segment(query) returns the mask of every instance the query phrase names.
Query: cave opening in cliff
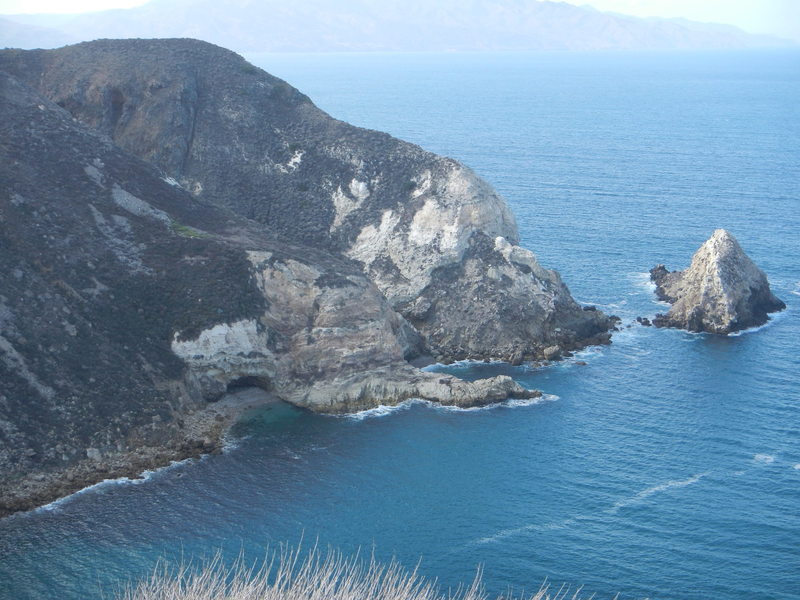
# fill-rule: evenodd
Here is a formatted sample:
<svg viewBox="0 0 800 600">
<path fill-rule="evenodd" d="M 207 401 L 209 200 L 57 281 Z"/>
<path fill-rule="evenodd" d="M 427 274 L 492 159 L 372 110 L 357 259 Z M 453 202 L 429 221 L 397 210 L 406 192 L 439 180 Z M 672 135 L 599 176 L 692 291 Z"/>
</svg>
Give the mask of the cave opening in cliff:
<svg viewBox="0 0 800 600">
<path fill-rule="evenodd" d="M 271 381 L 268 377 L 248 376 L 244 377 L 241 377 L 232 381 L 227 384 L 227 392 L 234 392 L 246 388 L 259 388 L 265 391 L 272 391 L 272 385 Z"/>
</svg>

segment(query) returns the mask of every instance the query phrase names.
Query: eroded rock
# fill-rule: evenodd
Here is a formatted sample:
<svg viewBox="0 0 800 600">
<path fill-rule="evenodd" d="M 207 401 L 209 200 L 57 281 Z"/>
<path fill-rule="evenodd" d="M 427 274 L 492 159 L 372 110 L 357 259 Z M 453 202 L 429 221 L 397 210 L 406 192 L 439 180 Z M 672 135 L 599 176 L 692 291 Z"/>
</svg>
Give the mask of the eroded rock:
<svg viewBox="0 0 800 600">
<path fill-rule="evenodd" d="M 535 396 L 505 376 L 471 383 L 414 369 L 405 360 L 425 350 L 421 337 L 353 260 L 330 251 L 279 240 L 267 228 L 199 199 L 167 179 L 156 167 L 128 154 L 19 81 L 0 71 L 0 120 L 5 126 L 0 152 L 0 450 L 0 515 L 37 506 L 108 477 L 131 476 L 174 460 L 220 450 L 222 434 L 240 407 L 217 400 L 231 385 L 255 385 L 271 391 L 273 396 L 313 410 L 340 413 L 418 397 L 461 406 L 480 405 L 509 398 Z"/>
<path fill-rule="evenodd" d="M 785 304 L 772 294 L 766 276 L 744 252 L 734 236 L 724 229 L 717 229 L 693 256 L 690 267 L 684 271 L 670 272 L 662 264 L 651 269 L 651 279 L 656 285 L 656 293 L 659 299 L 671 303 L 673 307 L 665 314 L 659 314 L 652 320 L 656 327 L 674 327 L 696 332 L 724 334 L 760 325 L 768 321 L 768 314 L 785 309 Z"/>
<path fill-rule="evenodd" d="M 552 344 L 568 349 L 608 340 L 603 335 L 613 324 L 599 311 L 582 311 L 556 273 L 541 267 L 532 253 L 520 247 L 516 222 L 504 199 L 466 166 L 378 132 L 357 128 L 329 117 L 296 89 L 249 64 L 234 53 L 198 40 L 99 40 L 49 51 L 0 51 L 0 64 L 65 108 L 81 122 L 109 136 L 118 145 L 161 168 L 169 179 L 202 198 L 269 226 L 276 235 L 295 243 L 340 253 L 356 261 L 393 307 L 420 331 L 431 351 L 447 360 L 534 358 Z"/>
</svg>

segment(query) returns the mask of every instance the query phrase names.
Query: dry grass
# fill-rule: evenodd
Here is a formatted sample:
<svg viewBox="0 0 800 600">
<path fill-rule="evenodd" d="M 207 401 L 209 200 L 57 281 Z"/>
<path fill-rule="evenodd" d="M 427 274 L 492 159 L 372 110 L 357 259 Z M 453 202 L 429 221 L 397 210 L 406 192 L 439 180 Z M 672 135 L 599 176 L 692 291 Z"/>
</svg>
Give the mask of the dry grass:
<svg viewBox="0 0 800 600">
<path fill-rule="evenodd" d="M 241 558 L 232 566 L 226 566 L 219 556 L 199 567 L 182 566 L 174 568 L 162 565 L 148 578 L 128 587 L 118 598 L 122 600 L 489 600 L 481 582 L 480 568 L 473 582 L 454 591 L 442 592 L 437 583 L 420 575 L 416 569 L 410 572 L 394 561 L 384 565 L 373 558 L 365 560 L 358 556 L 348 557 L 337 551 L 329 550 L 323 553 L 315 546 L 304 558 L 298 549 L 284 549 L 271 555 L 258 567 L 247 567 Z M 519 600 L 579 600 L 579 590 L 575 592 L 563 587 L 553 591 L 545 584 L 534 595 L 519 597 Z M 502 596 L 496 600 L 512 600 L 513 596 Z"/>
</svg>

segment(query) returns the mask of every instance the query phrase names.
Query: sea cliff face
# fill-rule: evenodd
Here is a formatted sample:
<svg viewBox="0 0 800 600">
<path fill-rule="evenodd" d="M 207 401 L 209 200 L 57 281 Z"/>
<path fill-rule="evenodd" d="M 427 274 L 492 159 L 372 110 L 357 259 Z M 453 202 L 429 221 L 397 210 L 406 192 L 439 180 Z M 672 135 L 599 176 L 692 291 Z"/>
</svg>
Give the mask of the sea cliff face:
<svg viewBox="0 0 800 600">
<path fill-rule="evenodd" d="M 532 254 L 520 248 L 515 220 L 503 199 L 467 167 L 381 133 L 357 128 L 327 116 L 297 90 L 251 65 L 232 52 L 196 40 L 103 40 L 50 51 L 0 51 L 0 66 L 26 81 L 85 124 L 109 136 L 117 145 L 154 164 L 195 195 L 264 224 L 280 238 L 341 254 L 359 262 L 364 272 L 396 310 L 415 326 L 432 353 L 445 359 L 476 358 L 517 359 L 542 357 L 544 349 L 556 345 L 566 350 L 606 340 L 611 323 L 600 311 L 582 311 L 556 274 L 539 266 Z"/>
<path fill-rule="evenodd" d="M 224 427 L 237 414 L 214 403 L 231 385 L 259 385 L 284 400 L 318 411 L 345 412 L 417 397 L 466 406 L 536 395 L 504 376 L 473 383 L 415 370 L 404 359 L 421 352 L 424 341 L 365 275 L 359 264 L 340 254 L 278 239 L 269 229 L 190 194 L 155 167 L 119 148 L 107 137 L 78 123 L 71 114 L 0 70 L 0 239 L 3 249 L 0 258 L 0 515 L 36 506 L 107 477 L 128 476 L 173 460 L 217 450 Z"/>
</svg>

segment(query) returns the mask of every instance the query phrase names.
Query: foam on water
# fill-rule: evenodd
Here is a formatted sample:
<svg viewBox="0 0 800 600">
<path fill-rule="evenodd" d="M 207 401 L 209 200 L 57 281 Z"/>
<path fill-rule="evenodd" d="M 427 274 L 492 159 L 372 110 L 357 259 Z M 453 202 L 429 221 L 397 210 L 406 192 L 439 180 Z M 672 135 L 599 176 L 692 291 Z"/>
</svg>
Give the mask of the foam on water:
<svg viewBox="0 0 800 600">
<path fill-rule="evenodd" d="M 771 464 L 775 462 L 775 457 L 772 455 L 759 453 L 754 455 L 753 460 L 758 463 L 765 464 Z"/>
<path fill-rule="evenodd" d="M 79 497 L 87 494 L 96 493 L 102 490 L 110 487 L 132 485 L 140 485 L 149 481 L 157 474 L 168 471 L 180 466 L 186 465 L 198 459 L 189 458 L 179 461 L 173 461 L 168 465 L 158 469 L 148 470 L 143 470 L 138 478 L 123 477 L 106 479 L 76 491 L 69 495 L 58 499 L 48 504 L 36 508 L 31 512 L 48 511 L 55 511 Z"/>
<path fill-rule="evenodd" d="M 251 435 L 236 436 L 230 435 L 225 435 L 222 441 L 222 452 L 223 454 L 231 452 L 240 448 L 244 442 L 252 437 Z"/>
<path fill-rule="evenodd" d="M 142 477 L 132 479 L 127 477 L 123 477 L 112 479 L 107 479 L 79 490 L 69 495 L 37 508 L 32 512 L 47 511 L 53 511 L 58 509 L 69 503 L 80 496 L 94 492 L 98 492 L 102 489 L 114 486 L 125 485 L 138 485 L 143 483 L 149 479 L 152 475 L 152 471 L 146 471 L 142 473 Z"/>
<path fill-rule="evenodd" d="M 556 394 L 542 394 L 541 397 L 533 398 L 511 399 L 473 407 L 462 407 L 450 405 L 445 405 L 435 402 L 417 398 L 408 400 L 393 406 L 381 405 L 377 407 L 353 413 L 341 415 L 334 415 L 334 418 L 340 418 L 358 421 L 373 418 L 379 418 L 389 416 L 399 412 L 404 411 L 415 405 L 423 405 L 432 410 L 444 412 L 470 413 L 480 411 L 494 410 L 500 408 L 514 408 L 532 406 L 546 402 L 550 402 L 560 399 Z"/>
<path fill-rule="evenodd" d="M 656 287 L 655 283 L 652 280 L 649 272 L 631 272 L 627 274 L 628 279 L 636 286 L 647 290 L 651 292 L 655 291 Z"/>
<path fill-rule="evenodd" d="M 708 472 L 696 474 L 686 480 L 672 480 L 645 489 L 633 496 L 617 502 L 607 512 L 612 514 L 616 513 L 621 509 L 636 504 L 640 503 L 653 495 L 672 489 L 679 488 L 683 488 L 698 482 L 704 477 L 708 475 Z"/>
<path fill-rule="evenodd" d="M 430 372 L 435 372 L 447 367 L 464 368 L 469 368 L 474 366 L 495 365 L 500 365 L 507 364 L 507 361 L 497 360 L 491 360 L 487 361 L 470 359 L 463 359 L 465 360 L 454 361 L 448 364 L 438 362 L 427 365 L 419 370 Z"/>
<path fill-rule="evenodd" d="M 761 325 L 738 331 L 728 334 L 729 337 L 738 337 L 743 335 L 755 333 L 761 331 L 770 327 L 786 317 L 790 310 L 788 307 L 782 311 L 770 314 L 767 322 Z"/>
<path fill-rule="evenodd" d="M 604 352 L 604 346 L 590 346 L 572 354 L 574 356 L 563 361 L 568 363 L 575 362 L 579 360 L 586 360 L 602 356 Z"/>
<path fill-rule="evenodd" d="M 338 415 L 332 415 L 337 418 L 359 421 L 367 419 L 385 417 L 401 411 L 407 410 L 412 406 L 416 404 L 423 404 L 427 401 L 420 399 L 410 399 L 393 406 L 384 405 L 380 405 L 376 407 L 353 413 Z"/>
<path fill-rule="evenodd" d="M 552 394 L 542 394 L 542 396 L 537 398 L 513 399 L 497 402 L 481 406 L 471 407 L 461 407 L 449 405 L 443 405 L 431 402 L 426 403 L 435 410 L 450 412 L 462 412 L 467 413 L 472 412 L 492 410 L 503 408 L 512 408 L 534 406 L 546 402 L 550 402 L 558 400 L 559 396 Z"/>
<path fill-rule="evenodd" d="M 502 540 L 524 533 L 534 531 L 551 531 L 566 528 L 574 524 L 578 521 L 587 517 L 578 516 L 580 517 L 573 517 L 554 522 L 542 524 L 532 524 L 500 531 L 496 534 L 475 540 L 472 544 L 479 545 L 502 541 Z"/>
</svg>

